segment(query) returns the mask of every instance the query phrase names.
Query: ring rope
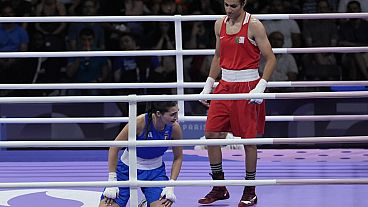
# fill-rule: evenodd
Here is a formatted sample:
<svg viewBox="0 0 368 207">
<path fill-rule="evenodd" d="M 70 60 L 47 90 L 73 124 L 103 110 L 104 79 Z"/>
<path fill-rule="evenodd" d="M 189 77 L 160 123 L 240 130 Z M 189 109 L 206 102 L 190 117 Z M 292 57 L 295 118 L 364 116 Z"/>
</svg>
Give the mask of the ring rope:
<svg viewBox="0 0 368 207">
<path fill-rule="evenodd" d="M 359 46 L 361 47 L 318 47 L 298 48 L 274 48 L 272 49 L 275 54 L 288 53 L 318 53 L 316 52 L 323 53 L 350 53 L 367 52 L 368 47 L 364 46 Z M 186 50 L 182 50 L 182 54 L 185 55 L 213 55 L 215 50 L 211 49 L 200 49 L 194 50 L 184 49 Z"/>
<path fill-rule="evenodd" d="M 118 96 L 69 96 L 47 97 L 0 97 L 0 103 L 73 103 L 90 102 L 94 103 L 101 102 L 136 102 L 159 101 L 173 101 L 182 100 L 186 101 L 193 100 L 239 100 L 259 98 L 262 99 L 298 99 L 321 98 L 359 98 L 368 97 L 368 91 L 350 91 L 348 92 L 309 92 L 287 93 L 255 93 L 251 94 L 247 93 L 229 94 L 196 94 L 174 95 L 140 95 Z"/>
<path fill-rule="evenodd" d="M 111 57 L 116 56 L 173 56 L 181 54 L 184 55 L 214 55 L 214 49 L 200 49 L 198 50 L 155 50 L 115 51 L 80 51 L 58 52 L 0 52 L 0 58 L 28 58 L 51 57 L 103 57 L 107 56 Z M 274 48 L 272 49 L 275 54 L 286 53 L 344 53 L 353 53 L 368 52 L 368 47 L 364 46 L 358 47 L 323 47 L 301 48 Z"/>
<path fill-rule="evenodd" d="M 178 87 L 191 88 L 202 88 L 205 83 L 203 82 L 188 82 L 184 83 L 170 82 L 164 83 L 56 83 L 49 83 L 27 84 L 0 84 L 0 89 L 25 89 L 29 90 L 36 89 L 115 89 L 124 88 L 122 89 L 131 88 L 174 88 Z M 271 81 L 267 83 L 267 87 L 271 88 L 276 87 L 320 87 L 343 86 L 368 86 L 368 81 Z"/>
<path fill-rule="evenodd" d="M 133 182 L 131 181 L 102 181 L 74 182 L 30 182 L 8 183 L 0 183 L 0 188 L 38 188 L 61 187 L 117 187 L 121 186 L 138 187 L 145 187 L 168 186 L 254 186 L 277 185 L 326 185 L 357 184 L 368 184 L 368 178 L 349 178 L 345 179 L 280 179 L 258 180 L 190 180 L 162 181 L 142 181 L 138 180 Z"/>
<path fill-rule="evenodd" d="M 0 118 L 0 123 L 5 124 L 18 124 L 41 123 L 49 124 L 64 123 L 125 123 L 129 121 L 129 117 L 73 117 L 65 118 L 53 117 L 48 118 Z M 266 116 L 266 121 L 276 122 L 287 121 L 291 122 L 294 121 L 357 121 L 368 120 L 368 115 L 301 115 L 297 116 L 291 115 L 285 115 L 283 116 Z M 187 121 L 194 121 L 201 122 L 206 120 L 208 118 L 205 116 L 184 116 L 179 120 L 184 122 Z"/>
<path fill-rule="evenodd" d="M 196 139 L 172 140 L 148 140 L 138 141 L 134 140 L 124 141 L 4 141 L 0 142 L 0 148 L 15 148 L 20 147 L 24 148 L 43 147 L 54 147 L 58 148 L 67 147 L 110 147 L 117 146 L 121 147 L 125 146 L 130 147 L 144 147 L 167 146 L 183 146 L 206 145 L 232 145 L 236 144 L 251 145 L 276 144 L 300 144 L 323 143 L 363 143 L 368 141 L 368 136 L 341 136 L 339 137 L 308 137 L 286 138 L 268 138 L 246 139 L 210 139 L 206 140 Z"/>
<path fill-rule="evenodd" d="M 165 15 L 158 16 L 150 15 L 148 16 L 90 16 L 86 17 L 76 16 L 61 16 L 27 17 L 0 17 L 0 22 L 133 22 L 160 21 L 198 21 L 217 20 L 225 15 L 185 15 L 163 16 Z M 363 13 L 333 13 L 299 14 L 255 14 L 254 16 L 261 20 L 288 19 L 332 19 L 355 18 L 368 18 L 368 13 L 361 12 Z"/>
</svg>

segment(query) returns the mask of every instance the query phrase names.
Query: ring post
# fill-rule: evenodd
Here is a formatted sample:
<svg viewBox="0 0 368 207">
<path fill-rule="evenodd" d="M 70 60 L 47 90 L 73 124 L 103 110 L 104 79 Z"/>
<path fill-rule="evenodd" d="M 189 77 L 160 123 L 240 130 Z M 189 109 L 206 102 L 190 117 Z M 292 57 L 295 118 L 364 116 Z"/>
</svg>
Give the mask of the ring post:
<svg viewBox="0 0 368 207">
<path fill-rule="evenodd" d="M 128 128 L 129 130 L 128 135 L 129 163 L 129 181 L 132 183 L 136 184 L 137 180 L 137 155 L 135 141 L 136 143 L 136 135 L 137 113 L 137 96 L 135 94 L 127 96 L 130 98 L 129 103 L 129 124 Z M 135 186 L 130 186 L 130 207 L 137 207 L 138 205 L 138 187 L 134 185 Z"/>
<path fill-rule="evenodd" d="M 183 58 L 182 37 L 182 24 L 181 15 L 175 15 L 176 19 L 175 20 L 175 41 L 176 53 L 176 60 L 177 80 L 177 94 L 179 95 L 183 95 L 184 93 L 184 79 L 183 62 Z M 184 118 L 184 111 L 185 111 L 184 107 L 184 103 L 183 99 L 178 101 L 179 111 L 179 117 L 178 119 L 180 120 Z"/>
</svg>

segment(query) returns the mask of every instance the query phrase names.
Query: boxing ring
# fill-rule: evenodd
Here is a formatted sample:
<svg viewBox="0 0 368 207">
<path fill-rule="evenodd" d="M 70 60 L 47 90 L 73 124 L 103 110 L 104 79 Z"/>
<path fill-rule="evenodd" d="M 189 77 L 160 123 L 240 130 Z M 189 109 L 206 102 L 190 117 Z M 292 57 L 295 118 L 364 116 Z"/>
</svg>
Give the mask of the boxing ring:
<svg viewBox="0 0 368 207">
<path fill-rule="evenodd" d="M 204 121 L 206 117 L 184 116 L 184 101 L 205 99 L 212 100 L 263 98 L 264 99 L 291 99 L 364 98 L 368 97 L 368 91 L 340 92 L 318 92 L 284 93 L 208 95 L 184 94 L 184 88 L 202 88 L 204 83 L 185 83 L 183 77 L 183 55 L 212 55 L 214 50 L 182 50 L 181 21 L 215 20 L 221 16 L 183 16 L 178 15 L 170 17 L 151 16 L 139 17 L 30 17 L 0 18 L 0 22 L 56 22 L 61 20 L 67 22 L 170 21 L 175 22 L 176 50 L 61 52 L 38 52 L 0 53 L 0 58 L 18 57 L 141 56 L 162 56 L 171 55 L 176 56 L 177 83 L 101 84 L 1 84 L 0 89 L 105 89 L 128 88 L 177 88 L 178 95 L 81 96 L 39 97 L 0 97 L 0 104 L 21 103 L 88 103 L 129 102 L 129 117 L 49 118 L 1 118 L 0 123 L 116 123 L 129 121 L 129 141 L 11 141 L 1 140 L 0 148 L 31 148 L 24 151 L 0 150 L 0 206 L 22 206 L 31 204 L 35 206 L 97 206 L 104 186 L 131 186 L 130 206 L 136 207 L 141 196 L 138 190 L 139 186 L 155 186 L 159 185 L 176 186 L 175 191 L 178 199 L 174 206 L 198 206 L 197 200 L 208 191 L 210 185 L 228 185 L 231 196 L 229 200 L 217 202 L 215 206 L 236 206 L 244 185 L 257 185 L 257 192 L 260 198 L 257 206 L 323 206 L 327 205 L 363 207 L 367 202 L 365 195 L 368 190 L 368 151 L 364 149 L 323 149 L 301 150 L 259 150 L 259 158 L 256 181 L 244 181 L 244 167 L 242 151 L 236 150 L 224 150 L 224 165 L 227 181 L 212 181 L 208 175 L 209 165 L 206 152 L 202 150 L 185 150 L 182 170 L 177 181 L 137 181 L 136 176 L 136 146 L 180 146 L 238 144 L 258 144 L 339 143 L 368 143 L 368 136 L 320 137 L 274 138 L 261 138 L 249 140 L 189 140 L 135 141 L 135 130 L 137 102 L 153 101 L 179 100 L 179 120 L 184 122 L 189 120 Z M 31 150 L 35 148 L 65 148 L 96 148 L 110 146 L 128 146 L 131 177 L 129 181 L 107 182 L 107 150 Z M 339 120 L 368 120 L 368 115 L 347 115 L 297 116 L 268 116 L 266 121 L 310 121 Z M 368 81 L 326 81 L 320 82 L 312 81 L 304 82 L 270 82 L 267 87 L 310 87 L 340 85 L 345 86 L 368 86 Z M 340 14 L 255 15 L 260 19 L 304 19 L 337 18 L 368 18 L 368 13 Z M 368 47 L 332 47 L 330 48 L 274 48 L 275 53 L 343 52 L 345 53 L 368 52 Z M 165 162 L 172 159 L 171 152 L 164 155 Z M 171 171 L 168 164 L 166 170 Z"/>
</svg>

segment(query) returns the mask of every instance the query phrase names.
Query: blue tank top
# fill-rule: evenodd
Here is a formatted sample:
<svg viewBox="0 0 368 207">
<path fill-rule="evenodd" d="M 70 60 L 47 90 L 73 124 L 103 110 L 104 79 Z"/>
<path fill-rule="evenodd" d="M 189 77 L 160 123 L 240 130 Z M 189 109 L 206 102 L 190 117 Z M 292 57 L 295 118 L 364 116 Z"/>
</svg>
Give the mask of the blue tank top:
<svg viewBox="0 0 368 207">
<path fill-rule="evenodd" d="M 145 116 L 145 127 L 143 131 L 136 139 L 139 140 L 171 140 L 172 138 L 172 125 L 166 125 L 164 129 L 161 131 L 156 130 L 152 122 L 152 120 L 148 129 L 148 133 L 146 132 L 148 125 L 148 113 L 146 113 Z M 161 156 L 167 151 L 168 147 L 137 147 L 137 156 L 144 159 L 151 159 L 156 158 Z M 147 138 L 146 136 L 147 133 Z"/>
</svg>

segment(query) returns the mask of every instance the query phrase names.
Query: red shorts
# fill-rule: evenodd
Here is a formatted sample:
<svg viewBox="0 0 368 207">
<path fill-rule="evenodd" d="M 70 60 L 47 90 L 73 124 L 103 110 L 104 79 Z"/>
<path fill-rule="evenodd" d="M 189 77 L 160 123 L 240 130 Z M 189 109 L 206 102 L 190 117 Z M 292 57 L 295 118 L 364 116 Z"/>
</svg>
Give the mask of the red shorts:
<svg viewBox="0 0 368 207">
<path fill-rule="evenodd" d="M 253 138 L 257 136 L 257 134 L 263 134 L 265 125 L 265 100 L 260 104 L 249 104 L 249 100 L 211 100 L 207 118 L 205 132 L 232 132 L 234 136 L 245 138 Z M 221 80 L 213 93 L 216 94 L 224 94 L 247 93 L 255 87 L 259 80 L 248 82 L 228 82 Z"/>
</svg>

